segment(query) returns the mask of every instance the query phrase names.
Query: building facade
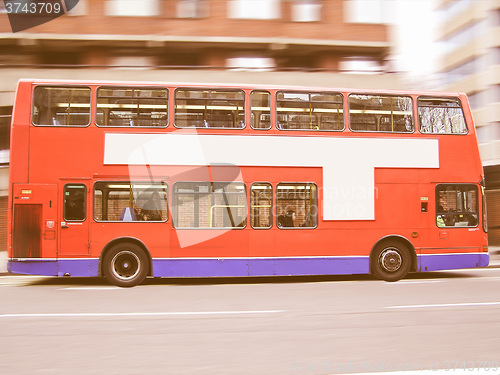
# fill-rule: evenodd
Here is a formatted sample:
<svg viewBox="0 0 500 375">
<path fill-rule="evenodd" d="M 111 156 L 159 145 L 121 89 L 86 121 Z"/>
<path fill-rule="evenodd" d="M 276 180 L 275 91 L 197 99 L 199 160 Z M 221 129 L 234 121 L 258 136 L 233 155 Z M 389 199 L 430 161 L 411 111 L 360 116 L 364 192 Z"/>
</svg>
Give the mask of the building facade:
<svg viewBox="0 0 500 375">
<path fill-rule="evenodd" d="M 0 0 L 0 153 L 4 149 L 0 182 L 1 186 L 7 186 L 9 116 L 13 105 L 16 82 L 22 78 L 87 79 L 193 82 L 252 83 L 339 87 L 402 88 L 398 74 L 388 74 L 388 61 L 392 48 L 386 0 L 80 0 L 75 8 L 65 15 L 35 27 L 14 33 L 9 22 L 8 9 Z M 0 192 L 0 232 L 5 234 L 6 191 Z M 6 243 L 0 235 L 0 250 L 4 249 Z M 20 0 L 19 3 L 37 3 L 29 0 Z"/>
<path fill-rule="evenodd" d="M 459 91 L 466 92 L 473 110 L 486 178 L 490 243 L 494 245 L 500 244 L 500 0 L 436 0 L 436 11 L 439 25 L 437 39 L 441 53 L 440 63 L 438 68 L 440 88 L 447 91 Z"/>
</svg>

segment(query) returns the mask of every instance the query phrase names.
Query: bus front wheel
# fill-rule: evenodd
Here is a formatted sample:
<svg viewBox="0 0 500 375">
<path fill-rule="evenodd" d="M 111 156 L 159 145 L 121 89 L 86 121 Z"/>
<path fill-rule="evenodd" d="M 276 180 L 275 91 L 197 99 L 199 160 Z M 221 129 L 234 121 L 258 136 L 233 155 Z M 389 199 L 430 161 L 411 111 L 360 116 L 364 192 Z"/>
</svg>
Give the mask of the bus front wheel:
<svg viewBox="0 0 500 375">
<path fill-rule="evenodd" d="M 105 255 L 103 259 L 103 272 L 108 281 L 117 286 L 124 287 L 130 287 L 135 286 L 143 282 L 148 273 L 148 259 L 144 251 L 137 245 L 130 243 L 120 243 L 113 246 Z"/>
<path fill-rule="evenodd" d="M 379 279 L 391 282 L 400 280 L 406 276 L 410 270 L 411 266 L 411 254 L 407 247 L 397 241 L 388 241 L 377 246 L 372 254 L 372 272 L 375 277 Z"/>
</svg>

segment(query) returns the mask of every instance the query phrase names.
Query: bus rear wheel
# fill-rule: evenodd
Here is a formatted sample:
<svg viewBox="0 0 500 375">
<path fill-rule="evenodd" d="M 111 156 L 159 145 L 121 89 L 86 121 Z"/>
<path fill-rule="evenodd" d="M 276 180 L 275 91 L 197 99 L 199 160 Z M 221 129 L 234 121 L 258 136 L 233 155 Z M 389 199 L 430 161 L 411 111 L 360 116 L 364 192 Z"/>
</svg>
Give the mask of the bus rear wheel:
<svg viewBox="0 0 500 375">
<path fill-rule="evenodd" d="M 133 287 L 143 282 L 148 273 L 148 258 L 143 250 L 137 245 L 130 243 L 121 243 L 113 246 L 105 255 L 103 261 L 103 272 L 108 281 L 117 286 L 124 287 Z"/>
<path fill-rule="evenodd" d="M 376 278 L 390 282 L 397 281 L 405 277 L 411 269 L 411 254 L 407 247 L 398 241 L 387 241 L 377 246 L 372 254 L 372 273 Z"/>
</svg>

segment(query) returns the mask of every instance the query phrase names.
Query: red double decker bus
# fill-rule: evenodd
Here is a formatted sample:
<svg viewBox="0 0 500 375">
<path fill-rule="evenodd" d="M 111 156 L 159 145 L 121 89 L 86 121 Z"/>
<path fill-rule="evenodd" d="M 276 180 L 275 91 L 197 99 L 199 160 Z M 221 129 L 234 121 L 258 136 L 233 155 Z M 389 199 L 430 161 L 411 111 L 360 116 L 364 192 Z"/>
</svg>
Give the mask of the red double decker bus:
<svg viewBox="0 0 500 375">
<path fill-rule="evenodd" d="M 61 276 L 104 276 L 118 286 L 134 286 L 149 277 L 217 277 L 344 274 L 372 274 L 378 278 L 393 282 L 413 272 L 488 266 L 489 258 L 487 243 L 483 173 L 473 121 L 466 95 L 458 93 L 384 91 L 323 88 L 158 83 L 21 80 L 18 85 L 12 119 L 9 212 L 8 270 L 13 273 Z"/>
</svg>

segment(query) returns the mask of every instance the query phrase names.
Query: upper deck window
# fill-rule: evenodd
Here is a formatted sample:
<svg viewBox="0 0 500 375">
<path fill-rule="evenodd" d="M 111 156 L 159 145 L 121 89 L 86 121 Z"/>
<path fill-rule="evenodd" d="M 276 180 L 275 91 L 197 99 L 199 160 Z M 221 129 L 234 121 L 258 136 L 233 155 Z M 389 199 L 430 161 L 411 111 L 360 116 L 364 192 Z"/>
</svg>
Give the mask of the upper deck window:
<svg viewBox="0 0 500 375">
<path fill-rule="evenodd" d="M 87 126 L 90 122 L 90 114 L 91 92 L 90 88 L 86 87 L 66 87 L 44 86 L 38 86 L 34 88 L 33 97 L 32 122 L 35 125 L 48 126 Z"/>
<path fill-rule="evenodd" d="M 251 111 L 251 124 L 252 128 L 263 130 L 271 128 L 271 94 L 267 91 L 252 91 L 250 95 Z"/>
<path fill-rule="evenodd" d="M 351 94 L 349 97 L 349 104 L 350 126 L 353 131 L 384 132 L 410 133 L 414 131 L 414 126 L 412 110 L 412 102 L 411 97 L 399 96 L 365 95 L 357 94 Z"/>
<path fill-rule="evenodd" d="M 310 130 L 333 131 L 343 130 L 344 126 L 342 94 L 338 93 L 320 92 L 316 93 L 300 92 L 277 92 L 277 125 L 279 129 L 286 130 Z"/>
<path fill-rule="evenodd" d="M 175 92 L 175 126 L 181 128 L 193 127 L 198 128 L 226 128 L 241 129 L 245 127 L 245 92 L 241 90 L 213 89 L 177 89 Z"/>
<path fill-rule="evenodd" d="M 461 134 L 467 134 L 467 128 L 463 111 L 458 98 L 450 98 L 422 97 L 418 99 L 418 109 L 420 121 L 420 131 L 423 133 Z"/>
<path fill-rule="evenodd" d="M 102 126 L 130 126 L 153 127 L 166 127 L 168 124 L 168 90 L 160 88 L 142 88 L 120 87 L 100 87 L 97 92 L 97 100 L 96 123 Z"/>
</svg>

